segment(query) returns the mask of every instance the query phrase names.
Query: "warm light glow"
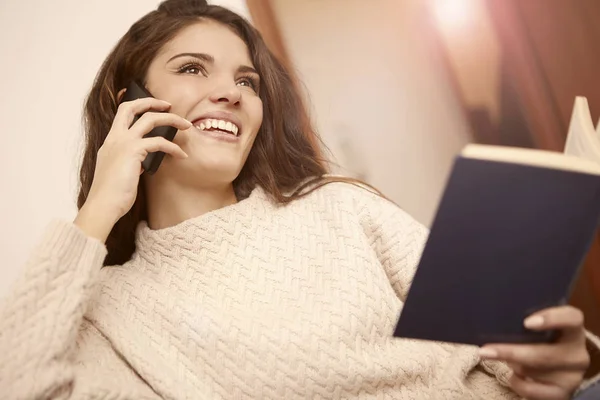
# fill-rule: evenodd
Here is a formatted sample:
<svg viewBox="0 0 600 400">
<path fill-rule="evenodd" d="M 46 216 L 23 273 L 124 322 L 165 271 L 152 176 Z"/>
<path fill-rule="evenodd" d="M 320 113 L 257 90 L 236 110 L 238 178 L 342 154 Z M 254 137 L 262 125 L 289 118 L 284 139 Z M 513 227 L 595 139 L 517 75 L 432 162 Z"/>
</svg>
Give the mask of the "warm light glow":
<svg viewBox="0 0 600 400">
<path fill-rule="evenodd" d="M 471 16 L 473 7 L 472 0 L 434 0 L 432 6 L 438 23 L 447 28 L 458 28 L 465 25 L 469 20 Z"/>
</svg>

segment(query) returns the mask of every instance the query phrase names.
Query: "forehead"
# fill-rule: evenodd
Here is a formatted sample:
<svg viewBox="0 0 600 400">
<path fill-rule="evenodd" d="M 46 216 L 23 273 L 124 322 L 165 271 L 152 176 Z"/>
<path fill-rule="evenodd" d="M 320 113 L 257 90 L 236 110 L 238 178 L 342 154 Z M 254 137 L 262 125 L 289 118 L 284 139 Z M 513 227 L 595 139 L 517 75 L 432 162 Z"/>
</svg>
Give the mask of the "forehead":
<svg viewBox="0 0 600 400">
<path fill-rule="evenodd" d="M 214 57 L 217 63 L 221 62 L 235 64 L 243 64 L 252 66 L 252 63 L 248 48 L 242 39 L 230 28 L 218 22 L 210 20 L 204 20 L 193 24 L 183 29 L 170 41 L 166 44 L 158 56 L 167 59 L 179 53 L 205 53 Z"/>
</svg>

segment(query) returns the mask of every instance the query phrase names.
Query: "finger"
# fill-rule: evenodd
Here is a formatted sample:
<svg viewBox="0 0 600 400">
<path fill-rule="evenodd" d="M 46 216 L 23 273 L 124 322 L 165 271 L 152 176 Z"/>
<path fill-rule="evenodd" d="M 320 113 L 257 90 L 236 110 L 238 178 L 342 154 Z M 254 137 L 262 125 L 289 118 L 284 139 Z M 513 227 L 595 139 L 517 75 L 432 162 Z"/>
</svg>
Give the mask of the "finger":
<svg viewBox="0 0 600 400">
<path fill-rule="evenodd" d="M 171 107 L 171 104 L 165 101 L 150 97 L 137 99 L 132 101 L 124 102 L 119 105 L 113 122 L 113 126 L 117 126 L 122 129 L 129 129 L 136 115 L 144 113 L 150 110 L 165 111 Z"/>
<path fill-rule="evenodd" d="M 122 99 L 123 96 L 127 90 L 128 89 L 124 88 L 120 90 L 117 94 L 117 102 L 120 103 Z"/>
<path fill-rule="evenodd" d="M 513 374 L 509 380 L 509 384 L 513 391 L 519 395 L 529 400 L 566 400 L 570 398 L 570 392 L 563 388 L 553 385 L 546 384 L 527 379 L 516 374 Z"/>
<path fill-rule="evenodd" d="M 192 126 L 191 122 L 173 113 L 166 113 L 146 112 L 130 129 L 135 135 L 141 137 L 147 134 L 154 128 L 158 126 L 172 126 L 180 130 L 184 130 L 188 129 Z"/>
<path fill-rule="evenodd" d="M 567 340 L 572 339 L 568 336 L 573 336 L 584 335 L 583 327 L 584 325 L 584 314 L 577 308 L 570 306 L 562 306 L 558 307 L 550 308 L 535 313 L 524 320 L 524 326 L 529 329 L 536 330 L 545 330 L 558 329 L 562 331 L 561 339 L 567 336 Z"/>
<path fill-rule="evenodd" d="M 516 375 L 525 380 L 532 380 L 541 383 L 558 386 L 569 392 L 576 390 L 583 380 L 583 372 L 573 371 L 552 371 L 529 368 L 523 366 L 519 364 L 509 362 L 508 365 Z"/>
<path fill-rule="evenodd" d="M 162 137 L 156 136 L 158 137 L 146 138 L 142 140 L 143 146 L 143 150 L 147 153 L 161 151 L 174 157 L 183 159 L 189 156 L 176 144 Z"/>
<path fill-rule="evenodd" d="M 484 346 L 480 351 L 480 356 L 485 359 L 494 359 L 516 364 L 520 364 L 524 367 L 545 370 L 584 371 L 588 368 L 590 360 L 589 354 L 583 344 L 575 343 L 570 344 L 492 344 Z"/>
</svg>

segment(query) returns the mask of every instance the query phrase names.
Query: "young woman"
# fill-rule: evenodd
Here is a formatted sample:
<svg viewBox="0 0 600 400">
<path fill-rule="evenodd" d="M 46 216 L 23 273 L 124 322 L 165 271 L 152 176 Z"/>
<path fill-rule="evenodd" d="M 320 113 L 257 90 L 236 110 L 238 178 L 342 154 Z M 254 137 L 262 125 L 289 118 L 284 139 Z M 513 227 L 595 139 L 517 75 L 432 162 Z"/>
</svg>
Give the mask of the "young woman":
<svg viewBox="0 0 600 400">
<path fill-rule="evenodd" d="M 313 132 L 303 116 L 301 102 L 288 73 L 266 48 L 259 34 L 237 14 L 201 1 L 168 0 L 133 25 L 104 62 L 85 105 L 87 144 L 82 167 L 77 219 L 52 223 L 0 312 L 0 392 L 5 399 L 391 398 L 398 399 L 568 399 L 581 385 L 590 361 L 581 311 L 566 306 L 544 310 L 526 321 L 531 329 L 561 329 L 560 341 L 549 346 L 494 344 L 482 348 L 392 338 L 392 332 L 428 232 L 424 227 L 373 190 L 348 180 L 328 176 Z M 130 81 L 139 79 L 155 97 L 119 103 Z M 144 174 L 141 164 L 148 152 L 167 153 L 155 175 Z M 143 138 L 154 126 L 170 125 L 179 129 L 173 142 L 158 138 Z M 135 115 L 144 115 L 131 126 Z"/>
</svg>

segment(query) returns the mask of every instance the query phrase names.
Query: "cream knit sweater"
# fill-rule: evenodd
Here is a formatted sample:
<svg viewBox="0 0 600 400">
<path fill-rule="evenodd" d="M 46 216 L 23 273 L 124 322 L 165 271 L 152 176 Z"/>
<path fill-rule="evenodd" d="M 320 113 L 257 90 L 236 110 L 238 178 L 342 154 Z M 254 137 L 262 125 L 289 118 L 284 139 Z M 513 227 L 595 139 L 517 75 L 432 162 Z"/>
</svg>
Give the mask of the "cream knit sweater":
<svg viewBox="0 0 600 400">
<path fill-rule="evenodd" d="M 128 264 L 101 268 L 106 252 L 104 245 L 86 236 L 69 222 L 53 222 L 0 312 L 0 398 L 5 399 L 304 399 L 354 398 L 367 399 L 512 399 L 517 397 L 504 385 L 510 371 L 502 362 L 480 362 L 476 347 L 392 338 L 392 333 L 427 234 L 426 229 L 395 206 L 364 189 L 336 182 L 286 206 L 277 206 L 258 188 L 244 201 L 160 230 L 151 230 L 142 222 L 137 231 L 137 250 Z"/>
</svg>

